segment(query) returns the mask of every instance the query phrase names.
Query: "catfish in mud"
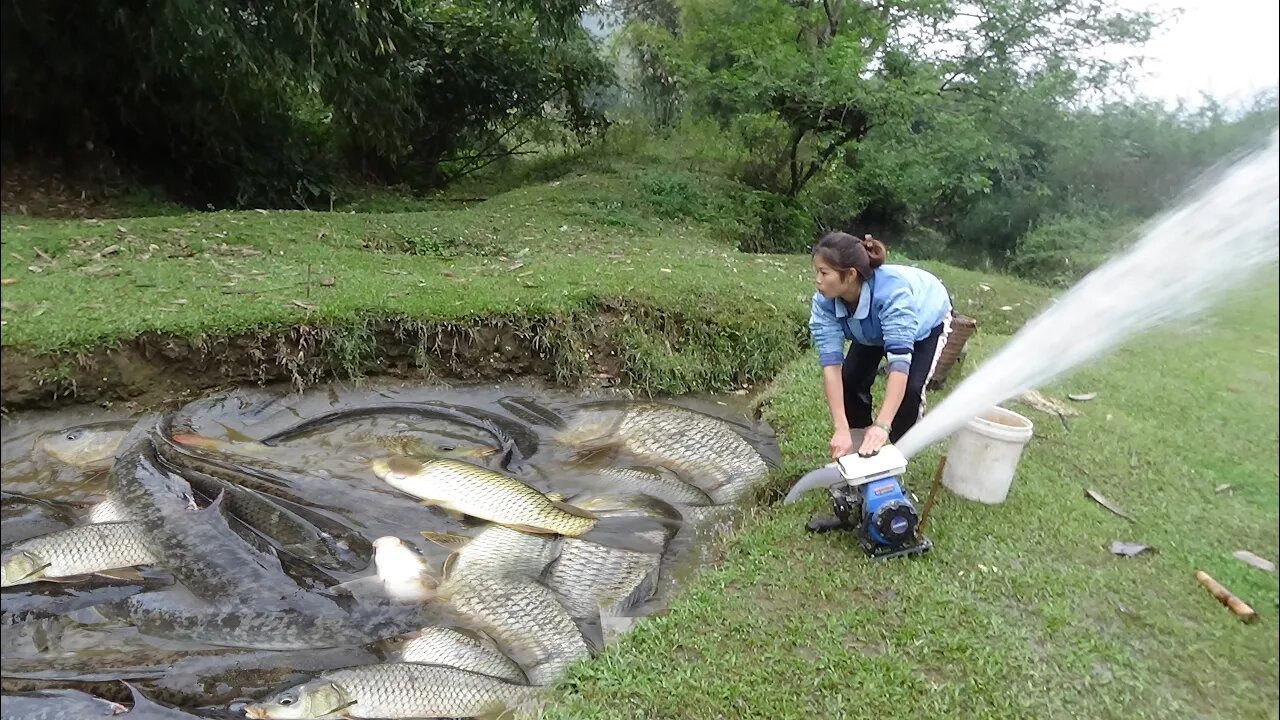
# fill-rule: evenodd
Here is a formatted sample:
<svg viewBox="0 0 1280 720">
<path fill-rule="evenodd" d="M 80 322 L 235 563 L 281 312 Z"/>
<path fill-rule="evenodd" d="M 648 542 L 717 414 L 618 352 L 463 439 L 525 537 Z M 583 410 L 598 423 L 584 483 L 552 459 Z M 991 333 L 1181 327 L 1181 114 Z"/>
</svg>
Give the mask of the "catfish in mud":
<svg viewBox="0 0 1280 720">
<path fill-rule="evenodd" d="M 126 712 L 125 706 L 77 690 L 69 689 L 52 689 L 21 693 L 5 693 L 0 701 L 0 720 L 60 720 L 64 718 L 84 718 L 108 717 Z"/>
<path fill-rule="evenodd" d="M 211 499 L 224 495 L 222 504 L 230 514 L 255 530 L 277 542 L 284 551 L 330 570 L 354 572 L 367 567 L 367 562 L 346 548 L 344 540 L 323 532 L 308 520 L 273 498 L 195 470 L 189 469 L 182 475 L 196 491 Z"/>
<path fill-rule="evenodd" d="M 162 566 L 168 569 L 180 583 L 201 599 L 215 603 L 231 598 L 266 607 L 293 607 L 325 612 L 336 608 L 331 602 L 305 592 L 283 573 L 276 558 L 256 552 L 231 530 L 217 502 L 201 510 L 191 511 L 192 489 L 181 476 L 163 470 L 156 460 L 151 435 L 143 434 L 133 445 L 122 452 L 109 474 L 110 495 L 126 506 L 142 528 L 147 545 Z"/>
<path fill-rule="evenodd" d="M 322 614 L 285 608 L 262 608 L 250 603 L 222 603 L 217 606 L 202 605 L 176 590 L 145 593 L 128 598 L 124 603 L 124 615 L 141 633 L 172 640 L 190 641 L 213 645 L 270 650 L 316 649 L 355 646 L 406 633 L 430 624 L 450 624 L 454 614 L 446 605 L 436 603 L 406 604 L 363 602 L 350 611 Z"/>
</svg>

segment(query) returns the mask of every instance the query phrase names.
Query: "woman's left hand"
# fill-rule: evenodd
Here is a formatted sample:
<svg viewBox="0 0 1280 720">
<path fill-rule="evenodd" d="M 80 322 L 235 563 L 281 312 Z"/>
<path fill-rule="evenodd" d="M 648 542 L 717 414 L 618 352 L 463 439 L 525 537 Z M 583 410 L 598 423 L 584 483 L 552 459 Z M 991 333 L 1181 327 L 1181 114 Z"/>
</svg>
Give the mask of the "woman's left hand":
<svg viewBox="0 0 1280 720">
<path fill-rule="evenodd" d="M 874 425 L 867 428 L 864 435 L 862 443 L 858 451 L 859 455 L 867 456 L 876 452 L 888 442 L 888 433 L 882 428 Z"/>
</svg>

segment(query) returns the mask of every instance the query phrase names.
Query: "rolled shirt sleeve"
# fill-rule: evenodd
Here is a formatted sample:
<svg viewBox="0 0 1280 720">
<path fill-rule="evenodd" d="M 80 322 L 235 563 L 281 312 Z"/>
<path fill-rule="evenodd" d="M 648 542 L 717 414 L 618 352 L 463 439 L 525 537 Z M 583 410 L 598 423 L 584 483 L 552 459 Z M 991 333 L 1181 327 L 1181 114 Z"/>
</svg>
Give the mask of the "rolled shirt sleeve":
<svg viewBox="0 0 1280 720">
<path fill-rule="evenodd" d="M 815 293 L 813 298 L 809 323 L 812 344 L 818 353 L 819 366 L 842 365 L 844 358 L 843 352 L 845 337 L 838 320 L 833 313 L 822 303 L 820 294 Z"/>
<path fill-rule="evenodd" d="M 920 324 L 920 320 L 914 306 L 914 298 L 909 287 L 897 287 L 885 300 L 880 313 L 880 318 L 887 363 L 887 372 L 908 372 L 913 358 L 913 351 Z"/>
</svg>

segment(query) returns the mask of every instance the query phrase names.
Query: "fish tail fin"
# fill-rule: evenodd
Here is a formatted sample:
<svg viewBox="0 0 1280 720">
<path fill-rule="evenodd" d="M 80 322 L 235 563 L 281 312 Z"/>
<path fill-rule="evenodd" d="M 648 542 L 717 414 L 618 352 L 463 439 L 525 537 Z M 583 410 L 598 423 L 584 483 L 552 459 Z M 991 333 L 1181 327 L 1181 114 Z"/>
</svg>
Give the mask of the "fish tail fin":
<svg viewBox="0 0 1280 720">
<path fill-rule="evenodd" d="M 530 686 L 519 696 L 506 703 L 502 707 L 490 712 L 476 716 L 481 720 L 534 720 L 540 716 L 545 703 L 542 686 Z"/>
<path fill-rule="evenodd" d="M 650 517 L 636 516 L 601 517 L 592 528 L 577 539 L 621 550 L 644 553 L 659 554 L 665 550 L 665 541 L 652 537 L 660 534 L 663 539 L 671 535 L 670 521 Z"/>
<path fill-rule="evenodd" d="M 553 410 L 544 406 L 529 398 L 512 396 L 499 400 L 498 404 L 520 420 L 535 425 L 541 425 L 558 430 L 566 427 L 565 419 Z"/>
</svg>

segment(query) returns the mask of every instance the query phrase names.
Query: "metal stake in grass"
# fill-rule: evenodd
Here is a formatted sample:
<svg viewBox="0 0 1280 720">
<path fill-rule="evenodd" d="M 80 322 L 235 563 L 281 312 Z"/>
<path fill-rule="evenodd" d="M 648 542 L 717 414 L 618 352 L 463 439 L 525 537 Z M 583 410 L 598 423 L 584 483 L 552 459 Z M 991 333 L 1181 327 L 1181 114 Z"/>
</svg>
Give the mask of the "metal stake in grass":
<svg viewBox="0 0 1280 720">
<path fill-rule="evenodd" d="M 920 521 L 917 526 L 915 536 L 918 542 L 923 536 L 923 530 L 930 514 L 939 488 L 940 486 L 947 457 L 945 452 L 940 457 L 925 504 L 922 510 Z"/>
</svg>

